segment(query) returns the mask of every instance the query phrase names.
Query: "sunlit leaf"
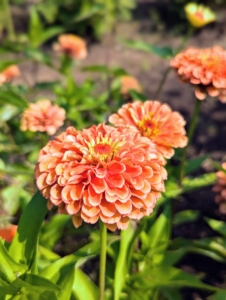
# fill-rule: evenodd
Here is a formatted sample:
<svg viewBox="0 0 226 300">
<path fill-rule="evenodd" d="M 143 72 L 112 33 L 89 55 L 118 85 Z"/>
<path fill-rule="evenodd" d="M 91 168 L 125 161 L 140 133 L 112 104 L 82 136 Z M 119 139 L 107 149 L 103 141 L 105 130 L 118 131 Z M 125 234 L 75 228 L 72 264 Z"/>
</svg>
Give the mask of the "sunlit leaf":
<svg viewBox="0 0 226 300">
<path fill-rule="evenodd" d="M 177 226 L 181 224 L 189 222 L 193 222 L 197 220 L 199 216 L 199 211 L 195 210 L 184 210 L 175 214 L 173 220 L 173 225 Z"/>
</svg>

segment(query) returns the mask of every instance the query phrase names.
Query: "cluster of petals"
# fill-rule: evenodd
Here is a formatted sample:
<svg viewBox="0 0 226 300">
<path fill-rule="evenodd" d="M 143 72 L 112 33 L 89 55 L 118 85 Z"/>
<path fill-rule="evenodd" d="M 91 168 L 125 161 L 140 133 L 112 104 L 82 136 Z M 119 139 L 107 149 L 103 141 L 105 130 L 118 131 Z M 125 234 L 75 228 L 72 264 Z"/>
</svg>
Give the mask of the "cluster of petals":
<svg viewBox="0 0 226 300">
<path fill-rule="evenodd" d="M 7 242 L 11 242 L 13 239 L 17 231 L 17 227 L 19 226 L 10 224 L 4 227 L 0 227 L 0 237 L 7 241 Z"/>
<path fill-rule="evenodd" d="M 205 100 L 207 93 L 212 97 L 218 97 L 222 102 L 226 102 L 226 51 L 221 48 L 216 46 L 217 47 L 202 49 L 190 48 L 183 52 L 176 55 L 175 57 L 171 62 L 171 66 L 176 69 L 179 75 L 184 82 L 189 82 L 197 87 L 195 92 L 196 96 L 199 100 Z"/>
<path fill-rule="evenodd" d="M 0 73 L 0 85 L 6 82 L 8 82 L 17 77 L 20 75 L 20 71 L 18 67 L 16 65 L 12 65 L 8 67 Z"/>
<path fill-rule="evenodd" d="M 204 26 L 214 21 L 215 21 L 216 17 L 212 10 L 208 7 L 203 5 L 192 2 L 190 3 L 189 3 L 185 6 L 185 10 L 186 16 L 191 25 L 197 28 L 199 28 Z"/>
<path fill-rule="evenodd" d="M 31 103 L 27 109 L 23 112 L 21 120 L 21 130 L 24 131 L 29 130 L 33 132 L 46 132 L 50 135 L 51 135 L 55 134 L 59 127 L 60 127 L 64 124 L 65 116 L 66 118 L 65 110 L 57 105 L 53 105 L 48 99 L 44 99 L 40 100 L 36 103 Z"/>
<path fill-rule="evenodd" d="M 100 220 L 105 223 L 108 228 L 113 231 L 116 229 L 126 229 L 130 219 L 138 220 L 151 213 L 155 205 L 156 201 L 164 190 L 164 181 L 167 175 L 164 165 L 165 161 L 161 154 L 157 151 L 155 145 L 147 138 L 135 133 L 127 134 L 123 134 L 115 128 L 100 123 L 97 127 L 94 125 L 88 129 L 81 131 L 77 131 L 74 127 L 70 127 L 64 132 L 53 140 L 49 141 L 47 145 L 39 152 L 39 159 L 36 168 L 36 179 L 37 187 L 48 201 L 48 207 L 57 206 L 60 213 L 70 214 L 75 227 L 79 227 L 83 221 L 93 224 Z"/>
<path fill-rule="evenodd" d="M 121 94 L 126 95 L 128 95 L 130 90 L 134 90 L 138 92 L 142 92 L 142 90 L 141 86 L 137 80 L 137 79 L 131 76 L 126 75 L 121 77 Z"/>
<path fill-rule="evenodd" d="M 57 51 L 64 53 L 67 56 L 73 59 L 81 59 L 79 60 L 86 58 L 87 54 L 87 50 L 86 43 L 83 39 L 78 36 L 71 34 L 63 34 L 58 37 L 58 43 L 54 44 L 54 50 Z"/>
<path fill-rule="evenodd" d="M 120 128 L 123 132 L 128 131 L 133 131 L 138 132 L 143 136 L 148 137 L 151 141 L 155 143 L 157 150 L 166 158 L 171 158 L 174 154 L 174 148 L 180 147 L 182 148 L 186 146 L 188 141 L 186 136 L 186 132 L 184 127 L 186 122 L 182 116 L 177 112 L 173 112 L 170 107 L 166 104 L 162 104 L 157 101 L 151 101 L 149 100 L 143 103 L 139 101 L 133 103 L 129 103 L 122 106 L 118 111 L 118 113 L 114 114 L 109 117 L 109 122 Z"/>
<path fill-rule="evenodd" d="M 217 177 L 217 182 L 213 188 L 213 191 L 217 193 L 215 200 L 216 203 L 220 204 L 219 209 L 222 213 L 226 214 L 226 162 L 225 161 L 222 165 L 222 167 L 225 171 L 219 171 L 216 173 Z"/>
</svg>

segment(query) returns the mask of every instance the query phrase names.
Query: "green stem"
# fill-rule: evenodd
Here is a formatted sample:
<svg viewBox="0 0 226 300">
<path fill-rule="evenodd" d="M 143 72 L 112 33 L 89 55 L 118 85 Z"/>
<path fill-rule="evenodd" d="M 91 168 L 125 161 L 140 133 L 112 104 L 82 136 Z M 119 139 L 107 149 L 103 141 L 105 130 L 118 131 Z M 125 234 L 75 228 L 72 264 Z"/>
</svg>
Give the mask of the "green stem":
<svg viewBox="0 0 226 300">
<path fill-rule="evenodd" d="M 99 300 L 104 300 L 105 281 L 106 264 L 106 260 L 107 242 L 107 229 L 105 225 L 101 220 L 100 223 L 100 262 L 100 266 L 99 281 L 99 285 L 100 293 Z"/>
<path fill-rule="evenodd" d="M 3 10 L 4 14 L 4 23 L 7 29 L 8 34 L 8 38 L 11 40 L 15 40 L 15 34 L 14 27 L 11 14 L 8 0 L 0 0 L 2 3 Z"/>
<path fill-rule="evenodd" d="M 168 67 L 165 71 L 158 87 L 155 93 L 154 99 L 158 99 L 160 94 L 167 79 L 170 72 L 171 72 L 172 68 L 170 67 Z M 182 41 L 178 48 L 175 50 L 175 54 L 179 53 L 182 49 L 183 50 L 188 41 L 194 32 L 194 28 L 190 26 L 188 32 L 182 40 Z"/>
<path fill-rule="evenodd" d="M 184 175 L 185 163 L 186 158 L 187 154 L 187 151 L 193 136 L 196 126 L 199 113 L 201 104 L 202 100 L 201 102 L 199 99 L 196 99 L 196 102 L 194 110 L 191 121 L 188 131 L 188 143 L 186 147 L 184 148 L 182 156 L 180 168 L 180 172 L 179 185 L 181 186 Z"/>
</svg>

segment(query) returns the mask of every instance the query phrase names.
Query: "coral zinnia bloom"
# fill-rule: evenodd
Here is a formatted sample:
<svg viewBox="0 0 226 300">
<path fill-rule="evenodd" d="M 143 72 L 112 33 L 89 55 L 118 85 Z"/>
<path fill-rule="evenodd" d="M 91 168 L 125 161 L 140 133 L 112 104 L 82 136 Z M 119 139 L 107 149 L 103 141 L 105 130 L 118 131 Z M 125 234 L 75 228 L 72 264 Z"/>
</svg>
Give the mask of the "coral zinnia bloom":
<svg viewBox="0 0 226 300">
<path fill-rule="evenodd" d="M 129 76 L 122 76 L 121 79 L 121 93 L 124 95 L 128 95 L 128 94 L 130 90 L 134 90 L 138 92 L 142 92 L 142 89 L 139 83 L 136 78 Z"/>
<path fill-rule="evenodd" d="M 185 10 L 186 16 L 189 22 L 195 27 L 199 28 L 204 26 L 214 21 L 215 21 L 216 17 L 212 10 L 210 8 L 203 5 L 201 5 L 191 2 L 193 3 L 189 3 L 185 6 Z"/>
<path fill-rule="evenodd" d="M 218 96 L 223 103 L 226 99 L 226 51 L 225 51 L 219 47 L 215 47 L 213 48 L 200 49 L 190 48 L 185 51 L 185 52 L 177 54 L 171 62 L 171 66 L 176 69 L 178 73 L 182 80 L 190 83 L 196 86 L 196 92 L 195 90 L 196 97 L 200 100 L 206 99 L 206 93 L 213 97 Z"/>
<path fill-rule="evenodd" d="M 16 65 L 12 65 L 8 67 L 0 73 L 0 85 L 5 82 L 8 82 L 17 77 L 20 75 L 20 71 L 18 67 Z"/>
<path fill-rule="evenodd" d="M 160 151 L 165 158 L 171 158 L 174 153 L 174 149 L 172 148 L 182 147 L 182 148 L 186 146 L 188 141 L 185 135 L 186 133 L 184 128 L 185 124 L 185 121 L 181 115 L 177 112 L 172 112 L 171 108 L 166 104 L 162 104 L 157 101 L 147 101 L 143 103 L 139 101 L 127 104 L 125 104 L 119 109 L 117 114 L 114 114 L 109 117 L 109 122 L 113 124 L 118 127 L 122 127 L 122 130 L 134 130 L 139 132 L 150 139 L 154 142 L 156 146 L 158 151 Z"/>
<path fill-rule="evenodd" d="M 54 205 L 58 206 L 58 212 L 72 215 L 72 219 L 75 227 L 79 227 L 83 221 L 93 224 L 101 219 L 110 230 L 121 229 L 126 229 L 130 218 L 137 220 L 151 213 L 160 194 L 164 189 L 164 185 L 163 181 L 167 176 L 166 171 L 163 166 L 164 160 L 162 156 L 156 149 L 155 145 L 148 139 L 136 133 L 124 135 L 115 128 L 102 124 L 80 131 L 76 131 L 73 127 L 69 127 L 67 130 L 50 142 L 40 151 L 38 163 L 36 167 L 36 173 L 37 185 L 44 197 L 48 199 L 48 207 L 50 208 Z"/>
<path fill-rule="evenodd" d="M 12 224 L 5 226 L 7 227 L 0 228 L 0 237 L 1 237 L 7 241 L 7 242 L 11 242 L 13 239 L 16 233 L 18 226 L 16 225 L 10 225 Z"/>
<path fill-rule="evenodd" d="M 28 106 L 30 107 L 26 109 L 23 113 L 21 121 L 21 130 L 24 131 L 29 130 L 34 132 L 38 131 L 42 132 L 46 132 L 50 135 L 56 134 L 55 133 L 59 127 L 63 125 L 65 118 L 65 110 L 57 105 L 52 105 L 50 101 L 46 99 L 43 99 L 34 104 L 33 103 Z"/>
<path fill-rule="evenodd" d="M 213 187 L 213 191 L 218 193 L 216 197 L 215 198 L 215 202 L 219 204 L 220 204 L 219 211 L 225 214 L 226 214 L 226 163 L 225 161 L 222 165 L 222 168 L 225 169 L 225 172 L 221 171 L 219 171 L 216 173 L 217 177 L 217 182 L 215 186 Z"/>
<path fill-rule="evenodd" d="M 87 51 L 86 42 L 81 38 L 75 35 L 71 34 L 63 34 L 59 36 L 58 41 L 59 42 L 54 45 L 54 49 L 57 51 L 63 52 L 66 55 L 72 58 L 73 59 L 84 59 L 87 55 Z"/>
</svg>

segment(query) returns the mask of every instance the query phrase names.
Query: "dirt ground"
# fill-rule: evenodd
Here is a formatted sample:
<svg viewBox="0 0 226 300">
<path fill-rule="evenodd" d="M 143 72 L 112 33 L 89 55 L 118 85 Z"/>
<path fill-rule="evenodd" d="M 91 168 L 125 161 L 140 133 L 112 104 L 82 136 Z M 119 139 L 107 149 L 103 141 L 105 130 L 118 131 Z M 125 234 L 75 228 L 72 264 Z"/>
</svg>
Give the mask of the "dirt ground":
<svg viewBox="0 0 226 300">
<path fill-rule="evenodd" d="M 153 55 L 143 52 L 130 49 L 123 45 L 123 40 L 127 39 L 140 40 L 161 46 L 168 46 L 176 48 L 181 44 L 182 35 L 175 36 L 171 30 L 161 29 L 157 31 L 153 26 L 152 20 L 147 18 L 141 19 L 128 23 L 119 23 L 116 28 L 115 33 L 106 35 L 101 42 L 95 43 L 88 41 L 89 49 L 89 54 L 86 60 L 80 66 L 85 66 L 101 64 L 112 66 L 119 66 L 138 79 L 149 99 L 153 99 L 155 92 L 165 70 L 169 64 L 169 60 L 163 60 Z M 211 158 L 219 162 L 226 159 L 226 105 L 217 100 L 208 99 L 203 101 L 201 108 L 201 112 L 192 145 L 189 150 L 189 156 L 193 158 L 208 153 Z M 179 226 L 174 229 L 173 236 L 196 239 L 213 235 L 213 232 L 204 221 L 203 216 L 219 219 L 226 220 L 226 217 L 219 212 L 217 206 L 214 202 L 214 194 L 209 187 L 182 197 L 177 210 L 188 209 L 196 209 L 201 212 L 201 216 L 196 222 Z M 194 107 L 195 101 L 194 93 L 193 89 L 190 85 L 181 83 L 173 70 L 169 76 L 158 100 L 168 104 L 175 110 L 179 111 L 185 118 L 188 124 Z M 206 273 L 205 282 L 218 286 L 225 287 L 226 281 L 226 276 L 225 265 L 219 263 L 211 259 L 200 255 L 190 254 L 183 259 L 178 266 L 191 273 Z M 210 47 L 215 45 L 219 45 L 226 49 L 226 9 L 219 12 L 219 20 L 216 24 L 212 24 L 201 30 L 195 33 L 186 46 L 205 47 Z M 39 65 L 37 71 L 37 81 L 50 81 L 60 78 L 58 74 L 45 66 Z M 183 291 L 183 299 L 188 300 L 195 300 L 206 299 L 208 293 L 202 291 L 186 290 Z M 30 85 L 34 83 L 33 73 L 34 67 L 31 63 L 27 62 L 20 65 L 21 70 Z M 81 82 L 91 74 L 83 73 L 77 69 L 74 74 L 76 82 Z M 202 172 L 210 172 L 214 170 L 210 163 L 205 163 L 202 168 Z M 22 78 L 14 82 L 21 83 L 24 79 Z M 47 44 L 46 51 L 51 51 Z"/>
</svg>

